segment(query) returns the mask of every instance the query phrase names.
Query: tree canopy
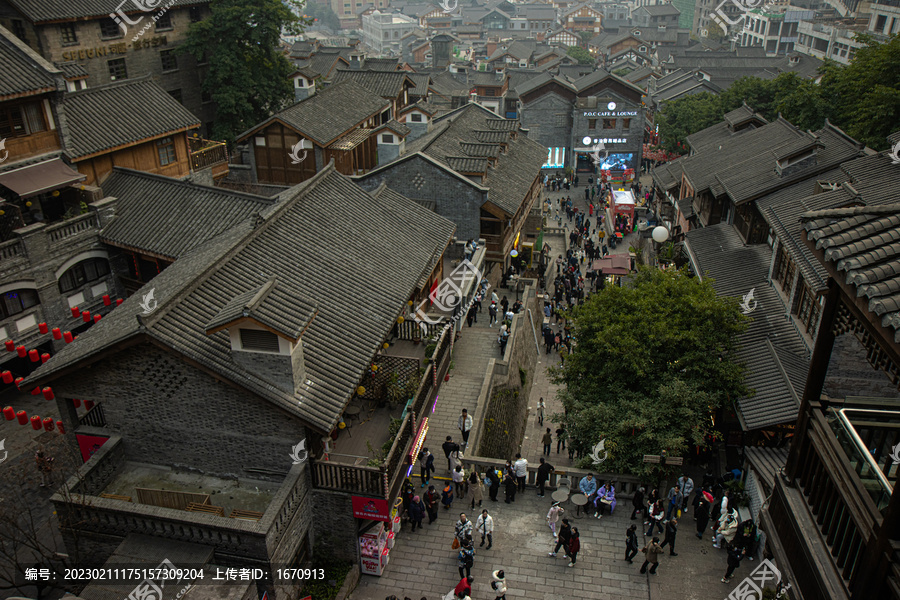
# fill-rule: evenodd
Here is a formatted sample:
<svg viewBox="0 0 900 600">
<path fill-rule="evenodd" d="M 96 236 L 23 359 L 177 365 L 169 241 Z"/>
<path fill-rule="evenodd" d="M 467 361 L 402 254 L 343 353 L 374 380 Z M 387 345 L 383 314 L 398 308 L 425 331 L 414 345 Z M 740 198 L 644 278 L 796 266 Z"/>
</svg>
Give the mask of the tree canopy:
<svg viewBox="0 0 900 600">
<path fill-rule="evenodd" d="M 643 454 L 659 454 L 664 449 L 670 457 L 683 454 L 692 444 L 702 448 L 711 432 L 710 412 L 734 399 L 748 395 L 744 382 L 745 368 L 735 358 L 737 336 L 746 329 L 749 319 L 740 313 L 737 298 L 718 298 L 709 279 L 692 278 L 685 269 L 670 272 L 642 266 L 629 287 L 608 286 L 573 311 L 575 347 L 562 366 L 550 370 L 553 381 L 562 384 L 560 394 L 566 413 L 563 419 L 572 446 L 585 455 L 602 439 L 609 454 L 602 470 L 648 476 L 654 469 L 642 462 Z"/>
<path fill-rule="evenodd" d="M 577 59 L 579 64 L 587 65 L 595 62 L 594 56 L 586 49 L 576 46 L 570 46 L 567 51 L 567 55 Z"/>
<path fill-rule="evenodd" d="M 678 151 L 687 136 L 721 121 L 725 113 L 740 107 L 743 102 L 770 121 L 776 120 L 779 114 L 800 129 L 816 130 L 822 128 L 826 119 L 859 141 L 879 150 L 887 148 L 887 136 L 895 130 L 900 122 L 900 36 L 893 36 L 884 44 L 864 35 L 857 35 L 858 39 L 865 44 L 847 67 L 829 60 L 820 68 L 821 81 L 817 83 L 792 73 L 782 73 L 770 80 L 753 77 L 745 77 L 736 81 L 718 96 L 704 93 L 667 102 L 657 116 L 663 146 L 670 151 Z"/>
<path fill-rule="evenodd" d="M 295 69 L 280 49 L 282 32 L 297 35 L 309 21 L 298 15 L 302 5 L 295 0 L 213 0 L 210 5 L 211 16 L 190 26 L 188 37 L 179 50 L 192 55 L 199 61 L 206 60 L 208 65 L 201 89 L 211 96 L 216 105 L 216 117 L 212 137 L 232 143 L 236 135 L 258 123 L 293 101 L 293 85 L 289 77 Z"/>
</svg>

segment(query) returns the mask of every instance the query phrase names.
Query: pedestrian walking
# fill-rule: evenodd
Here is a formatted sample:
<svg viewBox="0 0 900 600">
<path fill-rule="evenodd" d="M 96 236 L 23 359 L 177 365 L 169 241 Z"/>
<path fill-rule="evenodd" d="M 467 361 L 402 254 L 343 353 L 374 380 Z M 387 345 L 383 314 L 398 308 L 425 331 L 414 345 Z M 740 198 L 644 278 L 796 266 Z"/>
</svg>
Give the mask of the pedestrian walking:
<svg viewBox="0 0 900 600">
<path fill-rule="evenodd" d="M 477 322 L 477 310 L 474 304 L 468 309 L 466 317 L 466 321 L 469 327 L 472 327 L 473 322 Z"/>
<path fill-rule="evenodd" d="M 504 482 L 505 488 L 505 503 L 510 503 L 515 501 L 515 496 L 517 489 L 517 482 L 512 472 L 507 472 L 505 476 Z"/>
<path fill-rule="evenodd" d="M 411 532 L 415 531 L 417 526 L 420 530 L 423 526 L 422 523 L 426 510 L 426 508 L 420 497 L 416 494 L 413 498 L 409 508 L 409 512 L 411 523 Z"/>
<path fill-rule="evenodd" d="M 465 474 L 461 466 L 462 465 L 456 465 L 451 477 L 456 489 L 456 496 L 460 499 L 464 498 L 466 493 L 465 486 Z"/>
<path fill-rule="evenodd" d="M 538 487 L 538 491 L 537 495 L 540 497 L 544 497 L 545 487 L 546 482 L 549 480 L 550 473 L 554 470 L 553 466 L 546 462 L 543 456 L 540 460 L 540 464 L 537 470 L 536 477 L 536 482 Z"/>
<path fill-rule="evenodd" d="M 445 509 L 445 510 L 449 510 L 452 506 L 454 498 L 453 490 L 451 484 L 448 482 L 443 490 L 441 494 L 441 501 Z"/>
<path fill-rule="evenodd" d="M 680 490 L 677 485 L 670 489 L 667 497 L 668 505 L 666 516 L 666 521 L 670 520 L 673 516 L 678 517 L 679 515 L 677 514 L 680 510 L 684 500 Z"/>
<path fill-rule="evenodd" d="M 474 578 L 470 576 L 470 577 L 461 578 L 460 582 L 456 586 L 453 591 L 454 597 L 461 598 L 471 595 L 471 586 L 474 581 Z"/>
<path fill-rule="evenodd" d="M 481 507 L 484 493 L 484 485 L 481 477 L 474 468 L 468 479 L 468 489 L 471 493 L 472 497 L 471 508 L 474 509 L 477 501 L 478 506 Z"/>
<path fill-rule="evenodd" d="M 553 534 L 554 538 L 558 538 L 558 533 L 556 529 L 561 514 L 565 512 L 563 508 L 561 507 L 559 502 L 554 502 L 547 514 L 547 522 Z"/>
<path fill-rule="evenodd" d="M 501 482 L 501 478 L 496 467 L 491 467 L 488 472 L 487 476 L 490 483 L 489 488 L 489 496 L 491 500 L 495 502 L 499 500 L 497 497 Z"/>
<path fill-rule="evenodd" d="M 476 521 L 475 530 L 481 534 L 481 541 L 480 546 L 484 546 L 486 538 L 488 543 L 486 551 L 492 548 L 493 519 L 489 514 L 487 509 L 484 509 Z"/>
<path fill-rule="evenodd" d="M 440 497 L 433 485 L 431 485 L 425 495 L 423 500 L 424 500 L 426 511 L 429 517 L 429 524 L 433 523 L 437 518 L 438 514 L 438 504 L 440 500 Z"/>
<path fill-rule="evenodd" d="M 665 514 L 665 510 L 663 506 L 663 501 L 660 499 L 649 508 L 649 528 L 646 534 L 648 537 L 652 535 L 654 526 L 658 527 L 659 534 L 664 531 L 661 521 L 663 520 Z"/>
<path fill-rule="evenodd" d="M 467 409 L 463 408 L 459 417 L 458 418 L 458 429 L 461 431 L 463 442 L 460 447 L 467 449 L 468 440 L 473 424 L 473 418 L 468 414 Z"/>
<path fill-rule="evenodd" d="M 489 307 L 489 327 L 492 327 L 497 320 L 497 305 L 493 301 Z"/>
<path fill-rule="evenodd" d="M 557 438 L 557 446 L 556 451 L 558 455 L 560 452 L 560 444 L 563 450 L 566 448 L 565 443 L 566 434 L 564 425 L 562 423 L 555 431 Z M 558 347 L 559 341 L 559 337 L 557 334 L 557 339 L 556 343 Z"/>
<path fill-rule="evenodd" d="M 636 532 L 637 528 L 637 524 L 633 524 L 626 530 L 626 549 L 625 560 L 630 563 L 633 563 L 633 559 L 636 555 L 638 551 L 638 542 Z"/>
<path fill-rule="evenodd" d="M 568 547 L 568 555 L 570 559 L 570 563 L 566 566 L 570 567 L 574 567 L 576 563 L 577 555 L 580 550 L 580 542 L 579 533 L 577 528 L 573 528 Z"/>
<path fill-rule="evenodd" d="M 542 438 L 543 450 L 543 454 L 549 457 L 551 452 L 552 442 L 552 436 L 550 428 L 546 428 L 546 432 Z"/>
<path fill-rule="evenodd" d="M 495 600 L 506 600 L 507 584 L 506 586 L 505 574 L 503 570 L 496 570 L 492 573 L 493 579 L 491 586 L 496 595 Z"/>
<path fill-rule="evenodd" d="M 666 523 L 665 530 L 665 536 L 663 541 L 659 547 L 664 548 L 667 544 L 670 548 L 670 556 L 677 556 L 675 549 L 675 541 L 677 533 L 677 526 L 678 520 L 673 518 Z"/>
<path fill-rule="evenodd" d="M 634 494 L 632 500 L 633 507 L 633 511 L 631 515 L 631 520 L 635 520 L 635 515 L 639 513 L 645 516 L 647 509 L 644 503 L 644 497 L 645 487 L 640 487 Z"/>
<path fill-rule="evenodd" d="M 678 485 L 683 497 L 682 512 L 686 512 L 688 511 L 687 507 L 690 494 L 694 491 L 694 483 L 692 479 L 684 473 L 678 480 Z"/>
<path fill-rule="evenodd" d="M 710 518 L 710 511 L 713 499 L 710 492 L 704 489 L 698 496 L 698 502 L 695 511 L 695 519 L 697 520 L 696 531 L 696 536 L 701 540 L 708 526 Z"/>
<path fill-rule="evenodd" d="M 514 464 L 516 478 L 517 480 L 519 492 L 524 492 L 528 474 L 527 467 L 528 463 L 526 459 L 522 457 L 520 453 L 515 454 L 516 460 Z"/>
<path fill-rule="evenodd" d="M 46 487 L 50 485 L 52 469 L 54 458 L 46 455 L 41 445 L 35 453 L 35 461 L 41 477 L 40 487 Z"/>
<path fill-rule="evenodd" d="M 727 550 L 728 555 L 727 562 L 728 567 L 724 576 L 721 580 L 724 583 L 728 583 L 732 578 L 734 570 L 739 566 L 741 561 L 746 554 L 746 549 L 733 544 L 729 544 Z"/>
<path fill-rule="evenodd" d="M 452 441 L 452 436 L 447 436 L 446 441 L 442 444 L 442 448 L 445 454 L 447 461 L 448 466 L 447 470 L 452 473 L 451 454 L 459 451 L 459 445 Z"/>
<path fill-rule="evenodd" d="M 653 537 L 651 542 L 648 543 L 641 551 L 645 553 L 646 557 L 639 573 L 646 574 L 648 565 L 651 565 L 649 571 L 652 574 L 656 575 L 659 561 L 658 556 L 664 552 L 659 545 L 659 537 Z"/>
<path fill-rule="evenodd" d="M 544 400 L 541 396 L 538 402 L 537 408 L 538 414 L 539 425 L 543 425 L 545 405 Z M 547 428 L 548 433 L 551 431 Z M 547 453 L 549 456 L 549 451 Z"/>
<path fill-rule="evenodd" d="M 505 355 L 505 351 L 508 341 L 510 334 L 507 326 L 505 322 L 501 327 L 499 336 L 498 341 L 500 346 L 500 350 L 501 358 Z"/>
<path fill-rule="evenodd" d="M 472 539 L 473 529 L 473 525 L 471 521 L 467 519 L 467 515 L 464 513 L 460 513 L 459 518 L 455 526 L 455 535 L 462 545 L 467 539 Z"/>
<path fill-rule="evenodd" d="M 430 478 L 430 474 L 435 472 L 434 461 L 434 457 L 430 452 L 428 448 L 423 448 L 418 457 L 422 482 L 421 487 L 425 488 L 428 484 Z"/>
<path fill-rule="evenodd" d="M 572 529 L 567 518 L 563 518 L 560 529 L 556 537 L 557 543 L 553 551 L 549 553 L 549 556 L 556 557 L 560 548 L 567 550 L 572 533 Z"/>
<path fill-rule="evenodd" d="M 460 578 L 471 576 L 471 569 L 474 564 L 474 557 L 475 553 L 471 539 L 467 539 L 462 544 L 459 550 L 458 557 L 458 566 Z"/>
</svg>

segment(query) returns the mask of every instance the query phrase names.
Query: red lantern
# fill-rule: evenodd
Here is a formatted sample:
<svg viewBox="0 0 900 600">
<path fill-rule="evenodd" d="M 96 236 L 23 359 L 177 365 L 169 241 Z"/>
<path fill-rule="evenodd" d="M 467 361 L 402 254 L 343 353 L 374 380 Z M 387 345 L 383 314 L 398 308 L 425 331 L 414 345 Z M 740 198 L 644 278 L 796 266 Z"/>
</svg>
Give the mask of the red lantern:
<svg viewBox="0 0 900 600">
<path fill-rule="evenodd" d="M 19 387 L 20 383 L 25 379 L 23 377 L 19 377 L 15 379 L 15 383 L 18 389 Z"/>
<path fill-rule="evenodd" d="M 72 342 L 73 340 L 73 336 L 71 332 L 67 331 L 63 333 L 63 336 L 64 340 L 67 344 Z"/>
<path fill-rule="evenodd" d="M 82 313 L 82 317 L 84 322 L 89 322 L 91 318 L 91 312 L 86 310 Z"/>
<path fill-rule="evenodd" d="M 32 362 L 38 362 L 40 359 L 40 354 L 38 350 L 34 349 L 33 349 L 28 352 L 28 354 L 31 361 Z"/>
<path fill-rule="evenodd" d="M 7 421 L 11 421 L 15 419 L 15 411 L 12 406 L 8 406 L 3 409 L 3 413 L 5 418 Z"/>
<path fill-rule="evenodd" d="M 103 295 L 103 302 L 105 306 L 110 306 L 111 304 L 111 300 L 109 295 L 107 294 L 105 295 Z"/>
<path fill-rule="evenodd" d="M 36 386 L 31 392 L 31 395 L 38 395 L 41 393 L 41 389 L 40 386 Z"/>
<path fill-rule="evenodd" d="M 86 410 L 91 410 L 94 406 L 94 402 L 90 400 L 85 400 L 84 403 Z"/>
<path fill-rule="evenodd" d="M 2 380 L 4 384 L 8 384 L 12 383 L 14 379 L 13 376 L 10 371 L 3 371 L 2 374 Z"/>
<path fill-rule="evenodd" d="M 81 406 L 81 402 L 80 399 L 72 399 L 73 405 L 76 409 L 77 408 Z"/>
<path fill-rule="evenodd" d="M 122 304 L 124 300 L 121 298 L 117 298 L 116 300 L 116 304 L 117 306 Z"/>
<path fill-rule="evenodd" d="M 62 337 L 62 333 L 60 329 L 61 328 L 53 328 L 52 331 L 53 338 L 56 340 L 60 340 Z"/>
<path fill-rule="evenodd" d="M 35 415 L 31 417 L 31 424 L 33 429 L 36 430 L 40 430 L 42 427 L 42 420 L 40 416 Z"/>
<path fill-rule="evenodd" d="M 26 346 L 18 346 L 17 349 L 17 353 L 20 358 L 25 358 L 28 353 L 26 348 L 24 347 Z"/>
<path fill-rule="evenodd" d="M 18 422 L 20 425 L 25 425 L 28 421 L 28 419 L 27 414 L 25 410 L 21 410 L 16 413 L 16 414 Z"/>
<path fill-rule="evenodd" d="M 39 330 L 41 334 L 45 334 L 49 332 L 46 322 L 41 322 L 43 323 L 39 323 Z"/>
<path fill-rule="evenodd" d="M 95 323 L 100 321 L 101 320 L 101 316 L 100 314 L 96 314 L 95 316 L 94 314 L 94 321 Z"/>
<path fill-rule="evenodd" d="M 15 351 L 15 344 L 13 340 L 9 340 L 5 341 L 5 344 L 7 351 L 11 352 Z"/>
<path fill-rule="evenodd" d="M 46 362 L 50 359 L 51 355 L 48 353 L 43 353 L 41 356 L 41 360 L 42 364 Z"/>
<path fill-rule="evenodd" d="M 43 419 L 43 426 L 44 430 L 49 432 L 54 430 L 55 426 L 53 419 L 50 417 L 46 417 L 48 418 Z"/>
<path fill-rule="evenodd" d="M 78 318 L 80 315 L 80 311 L 79 307 L 76 306 L 71 308 L 71 311 L 73 318 Z"/>
<path fill-rule="evenodd" d="M 63 422 L 59 419 L 56 423 L 57 429 L 59 430 L 60 434 L 65 434 L 65 430 Z"/>
<path fill-rule="evenodd" d="M 43 394 L 46 400 L 52 400 L 54 399 L 54 395 L 51 388 L 50 387 L 46 387 L 44 388 L 43 389 Z"/>
</svg>

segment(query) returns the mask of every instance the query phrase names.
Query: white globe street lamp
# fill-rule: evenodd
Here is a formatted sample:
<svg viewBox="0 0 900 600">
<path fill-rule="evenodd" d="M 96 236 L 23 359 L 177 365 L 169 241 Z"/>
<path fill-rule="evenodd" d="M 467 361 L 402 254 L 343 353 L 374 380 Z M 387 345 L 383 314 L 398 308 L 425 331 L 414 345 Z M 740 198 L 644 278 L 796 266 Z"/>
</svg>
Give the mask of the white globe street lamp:
<svg viewBox="0 0 900 600">
<path fill-rule="evenodd" d="M 661 225 L 653 228 L 651 235 L 653 240 L 658 243 L 662 243 L 666 241 L 669 236 L 669 232 L 667 228 Z"/>
</svg>

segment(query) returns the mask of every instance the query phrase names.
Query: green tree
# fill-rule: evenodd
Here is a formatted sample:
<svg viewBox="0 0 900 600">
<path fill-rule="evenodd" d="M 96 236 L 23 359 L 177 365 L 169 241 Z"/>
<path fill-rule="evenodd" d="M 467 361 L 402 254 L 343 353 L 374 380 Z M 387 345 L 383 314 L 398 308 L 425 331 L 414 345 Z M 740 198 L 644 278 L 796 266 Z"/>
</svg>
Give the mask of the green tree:
<svg viewBox="0 0 900 600">
<path fill-rule="evenodd" d="M 660 128 L 660 143 L 668 152 L 682 152 L 678 145 L 684 143 L 687 136 L 691 134 L 721 122 L 724 115 L 720 97 L 707 92 L 703 92 L 665 103 L 657 116 L 656 120 Z"/>
<path fill-rule="evenodd" d="M 665 450 L 671 457 L 683 454 L 691 443 L 702 447 L 711 429 L 709 412 L 749 393 L 744 383 L 745 368 L 735 358 L 737 336 L 747 329 L 748 319 L 740 313 L 737 298 L 718 298 L 710 280 L 690 277 L 686 270 L 666 271 L 642 266 L 629 287 L 608 286 L 574 311 L 575 350 L 560 367 L 551 369 L 551 378 L 561 386 L 560 396 L 567 412 L 564 418 L 572 446 L 584 454 L 603 438 L 609 456 L 603 464 L 603 470 L 649 476 L 654 468 L 642 462 L 642 456 Z"/>
<path fill-rule="evenodd" d="M 583 31 L 578 34 L 581 39 L 583 44 L 583 47 L 587 48 L 588 44 L 595 36 L 594 32 L 590 31 Z"/>
<path fill-rule="evenodd" d="M 572 57 L 579 61 L 577 62 L 584 65 L 594 64 L 595 60 L 592 54 L 587 50 L 583 48 L 575 46 L 570 46 L 567 51 L 567 55 Z"/>
<path fill-rule="evenodd" d="M 279 48 L 282 31 L 294 35 L 301 33 L 309 21 L 298 15 L 302 5 L 294 0 L 213 0 L 210 5 L 211 15 L 206 19 L 190 26 L 188 37 L 178 51 L 208 60 L 208 68 L 201 87 L 202 91 L 209 93 L 216 104 L 216 118 L 212 137 L 232 143 L 236 135 L 261 121 L 293 101 L 293 87 L 289 77 L 295 68 Z"/>
</svg>

